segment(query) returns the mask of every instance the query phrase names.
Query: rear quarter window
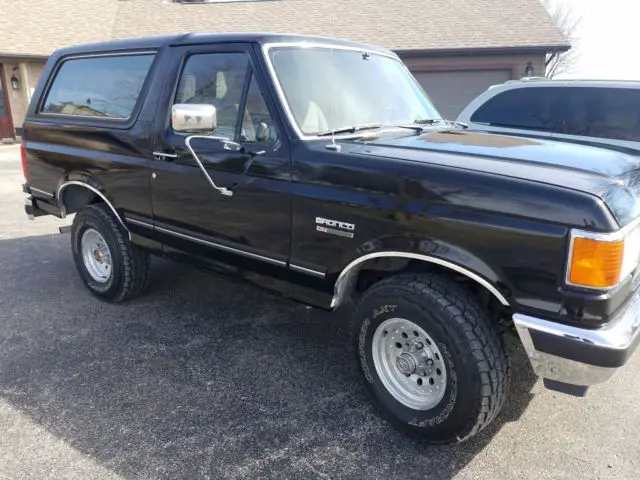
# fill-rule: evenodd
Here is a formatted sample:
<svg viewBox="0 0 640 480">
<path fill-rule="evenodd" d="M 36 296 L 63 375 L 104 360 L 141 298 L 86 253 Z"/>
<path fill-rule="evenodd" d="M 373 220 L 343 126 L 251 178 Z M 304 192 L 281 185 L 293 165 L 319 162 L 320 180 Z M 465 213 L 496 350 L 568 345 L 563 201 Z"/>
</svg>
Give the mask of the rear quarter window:
<svg viewBox="0 0 640 480">
<path fill-rule="evenodd" d="M 64 61 L 59 66 L 40 109 L 40 113 L 125 120 L 130 118 L 138 100 L 155 54 L 137 54 L 133 55 L 106 56 L 85 58 L 71 58 Z"/>
</svg>

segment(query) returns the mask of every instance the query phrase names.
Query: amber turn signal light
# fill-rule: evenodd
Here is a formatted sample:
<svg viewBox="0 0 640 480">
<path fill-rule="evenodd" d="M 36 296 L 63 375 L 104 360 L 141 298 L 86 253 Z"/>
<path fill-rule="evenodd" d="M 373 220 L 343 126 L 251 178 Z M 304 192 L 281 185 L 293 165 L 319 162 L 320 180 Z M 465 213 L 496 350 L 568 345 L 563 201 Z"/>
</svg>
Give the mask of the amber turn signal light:
<svg viewBox="0 0 640 480">
<path fill-rule="evenodd" d="M 609 288 L 618 284 L 621 279 L 624 255 L 624 240 L 609 241 L 587 238 L 574 237 L 570 260 L 568 280 L 571 284 L 581 286 L 593 288 Z"/>
</svg>

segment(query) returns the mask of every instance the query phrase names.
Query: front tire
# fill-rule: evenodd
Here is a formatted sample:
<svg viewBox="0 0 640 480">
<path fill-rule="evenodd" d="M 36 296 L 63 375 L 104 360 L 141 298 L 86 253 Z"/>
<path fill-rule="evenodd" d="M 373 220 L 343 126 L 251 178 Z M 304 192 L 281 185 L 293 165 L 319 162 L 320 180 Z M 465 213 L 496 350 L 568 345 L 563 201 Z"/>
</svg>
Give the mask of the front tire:
<svg viewBox="0 0 640 480">
<path fill-rule="evenodd" d="M 436 274 L 401 274 L 380 281 L 364 293 L 355 310 L 353 323 L 357 356 L 369 390 L 378 408 L 401 430 L 418 436 L 432 443 L 452 443 L 464 441 L 485 428 L 498 414 L 505 400 L 509 382 L 508 360 L 497 333 L 472 294 L 453 280 Z"/>
<path fill-rule="evenodd" d="M 97 297 L 113 302 L 121 302 L 136 297 L 143 292 L 148 283 L 150 259 L 148 253 L 131 243 L 125 230 L 105 204 L 92 204 L 84 208 L 75 216 L 71 230 L 72 253 L 76 267 L 85 286 Z"/>
</svg>

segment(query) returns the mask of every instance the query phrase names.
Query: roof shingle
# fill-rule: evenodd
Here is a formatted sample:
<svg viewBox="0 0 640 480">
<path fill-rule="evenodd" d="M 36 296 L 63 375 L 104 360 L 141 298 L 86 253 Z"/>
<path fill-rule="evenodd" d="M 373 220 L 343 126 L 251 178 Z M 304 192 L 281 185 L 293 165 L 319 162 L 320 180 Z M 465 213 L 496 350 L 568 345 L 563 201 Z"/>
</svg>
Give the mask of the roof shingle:
<svg viewBox="0 0 640 480">
<path fill-rule="evenodd" d="M 19 0 L 0 0 L 0 12 L 10 12 L 12 22 L 0 22 L 0 54 L 27 55 L 47 55 L 59 47 L 112 39 L 194 31 L 223 32 L 263 31 L 331 36 L 380 45 L 396 51 L 418 50 L 529 47 L 566 47 L 568 43 L 538 0 L 385 0 L 282 0 L 179 5 L 169 0 Z"/>
</svg>

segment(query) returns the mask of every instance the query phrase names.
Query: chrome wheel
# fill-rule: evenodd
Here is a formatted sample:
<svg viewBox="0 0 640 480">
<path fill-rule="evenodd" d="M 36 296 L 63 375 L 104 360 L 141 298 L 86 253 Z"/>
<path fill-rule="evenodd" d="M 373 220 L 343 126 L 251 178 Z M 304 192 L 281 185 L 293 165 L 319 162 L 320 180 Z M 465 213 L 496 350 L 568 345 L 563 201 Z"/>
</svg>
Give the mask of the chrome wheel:
<svg viewBox="0 0 640 480">
<path fill-rule="evenodd" d="M 377 373 L 388 392 L 397 400 L 404 405 L 415 410 L 428 410 L 436 406 L 442 399 L 445 393 L 447 376 L 444 360 L 440 351 L 431 337 L 418 325 L 408 320 L 399 318 L 385 320 L 374 332 L 372 343 L 372 352 L 373 360 Z"/>
<path fill-rule="evenodd" d="M 107 283 L 112 275 L 112 262 L 111 253 L 102 235 L 96 230 L 90 228 L 84 231 L 81 240 L 81 252 L 85 268 L 93 279 L 100 283 Z"/>
</svg>

